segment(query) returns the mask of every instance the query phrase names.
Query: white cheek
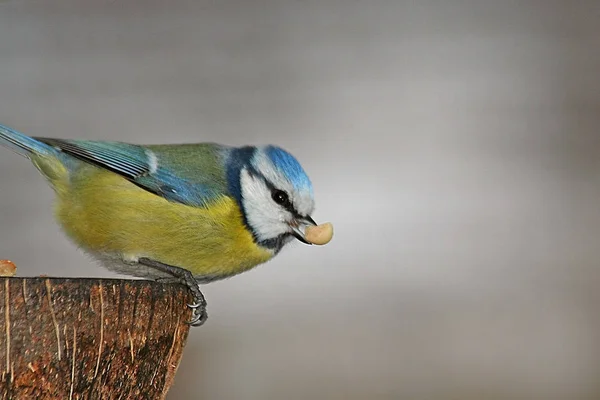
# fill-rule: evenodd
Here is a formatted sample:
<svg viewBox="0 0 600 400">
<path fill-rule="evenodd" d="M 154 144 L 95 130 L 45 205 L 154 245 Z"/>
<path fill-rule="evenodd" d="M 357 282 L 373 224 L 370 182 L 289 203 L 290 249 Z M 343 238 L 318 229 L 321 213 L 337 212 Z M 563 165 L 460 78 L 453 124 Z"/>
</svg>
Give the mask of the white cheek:
<svg viewBox="0 0 600 400">
<path fill-rule="evenodd" d="M 262 181 L 251 176 L 246 170 L 242 170 L 240 175 L 241 183 L 242 199 L 247 220 L 249 224 L 253 229 L 259 240 L 264 240 L 274 238 L 288 231 L 289 227 L 285 221 L 290 217 L 287 212 L 283 210 L 272 201 L 270 191 Z"/>
</svg>

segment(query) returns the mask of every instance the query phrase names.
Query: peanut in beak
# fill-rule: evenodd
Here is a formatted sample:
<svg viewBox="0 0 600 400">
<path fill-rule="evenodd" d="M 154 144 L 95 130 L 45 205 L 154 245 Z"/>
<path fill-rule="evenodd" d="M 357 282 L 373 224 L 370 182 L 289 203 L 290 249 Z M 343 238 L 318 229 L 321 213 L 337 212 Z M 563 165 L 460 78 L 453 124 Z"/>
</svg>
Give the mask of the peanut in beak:
<svg viewBox="0 0 600 400">
<path fill-rule="evenodd" d="M 333 234 L 333 225 L 328 222 L 315 226 L 308 226 L 305 230 L 305 239 L 309 242 L 316 245 L 324 245 L 330 242 L 332 238 Z"/>
</svg>

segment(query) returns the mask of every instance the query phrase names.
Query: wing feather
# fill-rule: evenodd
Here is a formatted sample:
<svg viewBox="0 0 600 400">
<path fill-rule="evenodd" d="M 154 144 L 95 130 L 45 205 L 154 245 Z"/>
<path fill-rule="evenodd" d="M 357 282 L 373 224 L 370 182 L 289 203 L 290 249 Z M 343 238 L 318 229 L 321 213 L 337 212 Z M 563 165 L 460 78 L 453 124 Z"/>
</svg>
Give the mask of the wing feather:
<svg viewBox="0 0 600 400">
<path fill-rule="evenodd" d="M 122 176 L 143 189 L 172 201 L 194 206 L 204 206 L 211 200 L 220 195 L 228 195 L 224 174 L 216 173 L 220 169 L 213 165 L 207 169 L 207 156 L 211 155 L 214 159 L 209 161 L 213 164 L 222 161 L 215 153 L 227 149 L 222 146 L 209 144 L 187 145 L 180 145 L 144 146 L 118 142 L 71 140 L 47 138 L 35 138 L 78 159 L 87 163 L 109 170 Z M 187 162 L 184 168 L 181 164 L 182 156 Z M 224 170 L 221 164 L 220 170 Z"/>
</svg>

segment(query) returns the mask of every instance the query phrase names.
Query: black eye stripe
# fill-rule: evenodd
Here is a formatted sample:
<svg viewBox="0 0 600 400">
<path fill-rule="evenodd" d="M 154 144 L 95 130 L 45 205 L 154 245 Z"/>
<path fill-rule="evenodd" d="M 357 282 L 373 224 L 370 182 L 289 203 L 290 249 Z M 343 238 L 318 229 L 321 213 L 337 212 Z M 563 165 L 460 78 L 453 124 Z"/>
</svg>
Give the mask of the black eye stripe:
<svg viewBox="0 0 600 400">
<path fill-rule="evenodd" d="M 260 173 L 256 169 L 251 166 L 249 166 L 247 170 L 252 176 L 260 178 L 265 184 L 270 191 L 272 197 L 275 202 L 283 207 L 288 211 L 296 218 L 303 218 L 294 207 L 292 203 L 289 198 L 289 194 L 284 191 L 279 189 L 268 180 Z M 277 202 L 274 198 L 276 193 L 281 192 L 287 197 L 287 202 L 281 203 Z"/>
<path fill-rule="evenodd" d="M 278 204 L 291 213 L 296 217 L 301 217 L 297 211 L 294 207 L 290 200 L 288 195 L 285 191 L 277 189 L 271 185 L 267 181 L 267 185 L 271 191 L 271 196 L 274 202 Z"/>
</svg>

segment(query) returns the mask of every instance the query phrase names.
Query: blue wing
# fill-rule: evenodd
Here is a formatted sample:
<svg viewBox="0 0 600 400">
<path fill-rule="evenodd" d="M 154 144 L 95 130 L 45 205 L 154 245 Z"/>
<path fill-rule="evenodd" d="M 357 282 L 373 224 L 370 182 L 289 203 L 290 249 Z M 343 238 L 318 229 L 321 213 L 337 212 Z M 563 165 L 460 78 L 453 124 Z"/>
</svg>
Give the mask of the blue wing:
<svg viewBox="0 0 600 400">
<path fill-rule="evenodd" d="M 124 177 L 145 190 L 153 193 L 171 201 L 193 206 L 204 206 L 212 199 L 220 195 L 227 194 L 227 185 L 224 173 L 219 173 L 223 168 L 206 168 L 207 161 L 205 156 L 211 156 L 215 159 L 210 161 L 220 163 L 222 158 L 219 153 L 228 150 L 223 146 L 211 144 L 181 145 L 143 146 L 117 142 L 70 140 L 47 138 L 34 138 L 60 150 L 64 153 L 90 164 L 109 170 Z"/>
</svg>

